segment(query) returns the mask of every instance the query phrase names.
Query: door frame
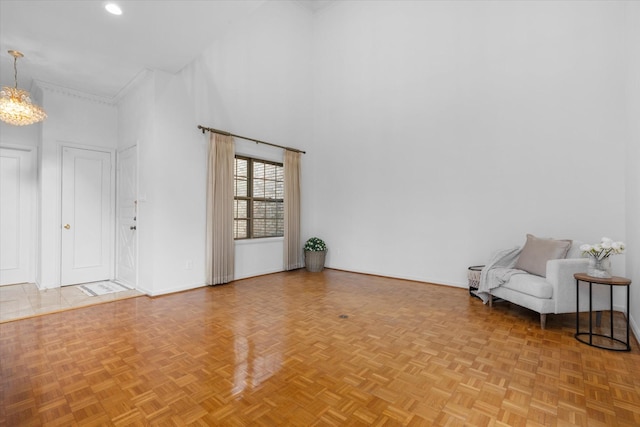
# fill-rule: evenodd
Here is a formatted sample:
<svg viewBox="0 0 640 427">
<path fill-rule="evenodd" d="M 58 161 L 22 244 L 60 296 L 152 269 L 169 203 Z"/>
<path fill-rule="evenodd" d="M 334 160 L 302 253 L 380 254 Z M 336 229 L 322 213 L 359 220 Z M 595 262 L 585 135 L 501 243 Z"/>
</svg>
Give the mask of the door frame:
<svg viewBox="0 0 640 427">
<path fill-rule="evenodd" d="M 58 159 L 58 172 L 57 193 L 58 208 L 55 215 L 56 226 L 58 230 L 57 235 L 57 249 L 58 247 L 57 259 L 58 275 L 57 273 L 58 287 L 62 286 L 62 217 L 62 200 L 63 152 L 64 148 L 79 149 L 110 153 L 111 161 L 109 177 L 110 193 L 109 201 L 110 205 L 109 214 L 109 225 L 110 229 L 108 234 L 109 242 L 109 279 L 113 281 L 115 268 L 114 264 L 115 256 L 115 245 L 114 241 L 115 225 L 115 188 L 116 182 L 115 178 L 116 148 L 74 143 L 66 141 L 56 141 L 56 152 Z"/>
<path fill-rule="evenodd" d="M 37 213 L 40 211 L 39 206 L 39 187 L 38 183 L 39 175 L 38 152 L 38 147 L 7 143 L 0 143 L 0 149 L 17 150 L 29 153 L 32 170 L 29 177 L 33 180 L 33 187 L 30 192 L 29 199 L 31 209 L 26 219 L 28 227 L 31 231 L 28 237 L 29 250 L 28 251 L 27 269 L 28 283 L 36 283 L 36 266 L 38 263 L 38 256 L 37 243 L 40 239 L 40 228 L 37 221 Z"/>
</svg>

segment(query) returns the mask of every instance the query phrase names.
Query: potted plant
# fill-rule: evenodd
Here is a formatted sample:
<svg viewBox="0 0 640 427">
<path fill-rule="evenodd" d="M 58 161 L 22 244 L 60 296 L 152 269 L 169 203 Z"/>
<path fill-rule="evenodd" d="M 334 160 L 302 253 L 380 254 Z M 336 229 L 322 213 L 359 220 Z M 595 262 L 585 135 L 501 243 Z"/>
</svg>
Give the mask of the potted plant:
<svg viewBox="0 0 640 427">
<path fill-rule="evenodd" d="M 323 271 L 327 249 L 325 242 L 321 239 L 316 237 L 312 237 L 306 241 L 304 246 L 305 260 L 305 268 L 310 272 L 318 272 Z"/>
</svg>

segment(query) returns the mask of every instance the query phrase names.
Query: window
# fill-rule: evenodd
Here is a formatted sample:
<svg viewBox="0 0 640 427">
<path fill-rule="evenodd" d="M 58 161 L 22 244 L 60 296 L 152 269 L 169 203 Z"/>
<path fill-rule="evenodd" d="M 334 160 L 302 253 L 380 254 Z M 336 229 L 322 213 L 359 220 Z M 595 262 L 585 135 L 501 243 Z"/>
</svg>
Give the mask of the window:
<svg viewBox="0 0 640 427">
<path fill-rule="evenodd" d="M 236 156 L 234 172 L 234 239 L 244 239 L 270 237 L 280 237 L 284 235 L 284 176 L 282 164 L 240 156 Z"/>
</svg>

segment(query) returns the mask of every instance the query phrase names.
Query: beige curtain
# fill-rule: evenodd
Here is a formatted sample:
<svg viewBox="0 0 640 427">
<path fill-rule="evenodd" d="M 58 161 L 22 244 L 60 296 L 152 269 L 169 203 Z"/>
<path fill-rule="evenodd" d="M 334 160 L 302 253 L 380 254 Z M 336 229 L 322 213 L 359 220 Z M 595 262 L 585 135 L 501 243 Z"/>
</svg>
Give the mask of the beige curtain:
<svg viewBox="0 0 640 427">
<path fill-rule="evenodd" d="M 301 153 L 285 150 L 284 163 L 284 270 L 291 270 L 303 267 L 301 242 L 300 239 L 300 167 Z"/>
<path fill-rule="evenodd" d="M 211 133 L 209 149 L 207 181 L 207 210 L 206 233 L 206 280 L 208 285 L 215 285 L 231 282 L 234 277 L 234 263 L 235 247 L 233 234 L 234 218 L 234 142 L 231 136 Z"/>
</svg>

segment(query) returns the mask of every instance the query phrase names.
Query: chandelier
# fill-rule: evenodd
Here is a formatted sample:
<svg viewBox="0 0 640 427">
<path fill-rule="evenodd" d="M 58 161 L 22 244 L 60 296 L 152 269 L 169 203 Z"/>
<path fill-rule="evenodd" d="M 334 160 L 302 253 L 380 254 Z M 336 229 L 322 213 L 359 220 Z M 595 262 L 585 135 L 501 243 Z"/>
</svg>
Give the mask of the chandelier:
<svg viewBox="0 0 640 427">
<path fill-rule="evenodd" d="M 32 103 L 29 92 L 18 88 L 17 77 L 17 59 L 25 56 L 20 51 L 9 50 L 8 53 L 14 57 L 14 71 L 15 87 L 4 86 L 0 92 L 0 120 L 13 125 L 20 126 L 33 124 L 44 120 L 47 116 L 44 110 L 37 105 Z"/>
</svg>

